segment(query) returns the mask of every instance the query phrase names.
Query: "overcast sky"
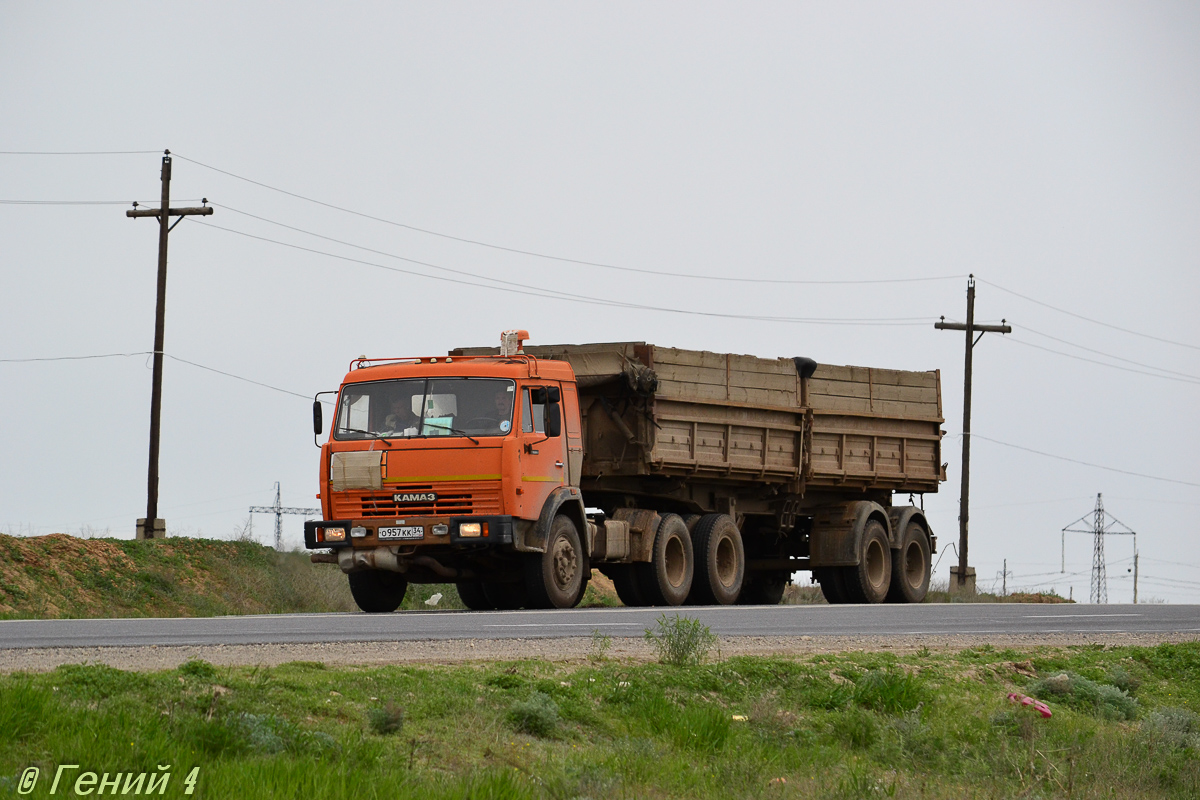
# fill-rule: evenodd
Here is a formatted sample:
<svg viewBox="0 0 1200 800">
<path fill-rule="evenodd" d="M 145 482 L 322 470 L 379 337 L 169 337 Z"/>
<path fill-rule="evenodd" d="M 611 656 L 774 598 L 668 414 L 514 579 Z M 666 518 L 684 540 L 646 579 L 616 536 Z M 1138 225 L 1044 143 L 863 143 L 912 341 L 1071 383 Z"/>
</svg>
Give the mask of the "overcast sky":
<svg viewBox="0 0 1200 800">
<path fill-rule="evenodd" d="M 967 273 L 978 276 L 977 320 L 1013 323 L 1012 336 L 986 335 L 975 349 L 971 562 L 988 588 L 1008 561 L 1010 587 L 1044 586 L 1087 600 L 1092 541 L 1081 533 L 1066 539 L 1066 575 L 1060 574 L 1060 528 L 1091 511 L 1100 491 L 1110 512 L 1139 533 L 1141 598 L 1200 603 L 1200 321 L 1200 6 L 1195 3 L 355 3 L 0 3 L 0 151 L 149 151 L 122 155 L 0 155 L 0 200 L 158 201 L 160 150 L 175 152 L 172 192 L 178 206 L 208 197 L 216 214 L 186 220 L 171 234 L 166 353 L 286 391 L 275 391 L 170 359 L 165 366 L 160 512 L 173 534 L 229 537 L 281 482 L 285 506 L 316 506 L 317 465 L 307 396 L 337 387 L 353 356 L 439 355 L 456 346 L 494 345 L 502 328 L 527 327 L 536 343 L 643 340 L 662 345 L 941 372 L 950 481 L 924 501 L 943 552 L 935 577 L 945 579 L 956 556 L 964 336 L 933 329 L 936 318 L 964 319 Z M 0 529 L 10 533 L 91 532 L 129 538 L 144 509 L 151 372 L 145 355 L 87 360 L 0 363 Z M 0 360 L 146 352 L 153 347 L 156 221 L 124 217 L 125 205 L 23 205 L 0 203 Z M 1131 599 L 1132 541 L 1107 540 L 1109 600 Z M 379 222 L 270 190 L 234 175 L 395 223 Z M 301 543 L 300 517 L 285 518 L 286 543 Z M 274 519 L 256 514 L 254 534 L 268 542 Z M 460 239 L 620 268 L 529 256 Z M 1053 459 L 998 442 L 1147 477 Z M 854 284 L 753 283 L 745 281 L 862 281 Z M 306 252 L 230 230 L 320 251 Z"/>
</svg>

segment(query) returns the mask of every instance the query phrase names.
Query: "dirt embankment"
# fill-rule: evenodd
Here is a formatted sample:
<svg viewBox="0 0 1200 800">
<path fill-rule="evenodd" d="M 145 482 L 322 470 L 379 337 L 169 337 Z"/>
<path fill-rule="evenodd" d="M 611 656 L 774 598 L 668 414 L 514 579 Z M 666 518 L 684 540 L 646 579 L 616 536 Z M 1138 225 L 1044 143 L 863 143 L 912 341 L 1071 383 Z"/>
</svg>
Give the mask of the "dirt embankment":
<svg viewBox="0 0 1200 800">
<path fill-rule="evenodd" d="M 153 541 L 77 538 L 62 534 L 28 538 L 0 535 L 0 618 L 174 617 L 258 613 L 338 611 L 353 609 L 344 577 L 338 570 L 310 564 L 306 554 L 278 552 L 253 542 L 209 540 L 181 538 Z"/>
</svg>

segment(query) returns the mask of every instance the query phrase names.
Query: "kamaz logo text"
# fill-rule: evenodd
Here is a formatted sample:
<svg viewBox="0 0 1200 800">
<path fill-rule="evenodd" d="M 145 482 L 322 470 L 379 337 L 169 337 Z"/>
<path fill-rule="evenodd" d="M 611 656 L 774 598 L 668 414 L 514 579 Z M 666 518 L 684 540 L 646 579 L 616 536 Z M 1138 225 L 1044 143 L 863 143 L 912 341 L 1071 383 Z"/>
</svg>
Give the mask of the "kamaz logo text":
<svg viewBox="0 0 1200 800">
<path fill-rule="evenodd" d="M 421 492 L 417 493 L 398 493 L 393 496 L 393 501 L 397 504 L 426 503 L 434 503 L 437 499 L 436 493 L 430 492 Z"/>
</svg>

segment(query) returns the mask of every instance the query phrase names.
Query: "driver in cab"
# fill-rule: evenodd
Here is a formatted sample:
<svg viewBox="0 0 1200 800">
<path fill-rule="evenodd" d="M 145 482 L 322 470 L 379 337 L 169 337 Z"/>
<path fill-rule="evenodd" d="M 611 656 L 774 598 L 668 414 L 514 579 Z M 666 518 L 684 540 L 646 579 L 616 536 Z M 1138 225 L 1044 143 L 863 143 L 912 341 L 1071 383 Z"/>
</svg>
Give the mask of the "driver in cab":
<svg viewBox="0 0 1200 800">
<path fill-rule="evenodd" d="M 388 411 L 384 419 L 382 432 L 397 435 L 412 436 L 417 435 L 419 429 L 420 421 L 416 414 L 412 412 L 412 396 L 394 396 L 390 402 Z"/>
</svg>

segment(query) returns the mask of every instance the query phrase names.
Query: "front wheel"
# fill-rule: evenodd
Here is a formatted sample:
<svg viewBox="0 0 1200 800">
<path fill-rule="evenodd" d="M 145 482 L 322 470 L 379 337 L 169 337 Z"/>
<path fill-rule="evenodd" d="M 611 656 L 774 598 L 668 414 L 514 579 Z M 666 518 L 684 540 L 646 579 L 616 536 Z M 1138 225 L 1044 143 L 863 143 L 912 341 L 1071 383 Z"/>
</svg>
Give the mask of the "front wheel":
<svg viewBox="0 0 1200 800">
<path fill-rule="evenodd" d="M 408 585 L 404 577 L 397 573 L 378 570 L 363 570 L 348 574 L 349 586 L 355 602 L 362 611 L 368 613 L 392 613 L 402 604 Z"/>
<path fill-rule="evenodd" d="M 527 555 L 525 582 L 530 601 L 529 606 L 543 608 L 571 608 L 578 604 L 586 587 L 587 564 L 576 525 L 568 517 L 561 515 L 555 517 L 550 529 L 545 553 Z"/>
</svg>

